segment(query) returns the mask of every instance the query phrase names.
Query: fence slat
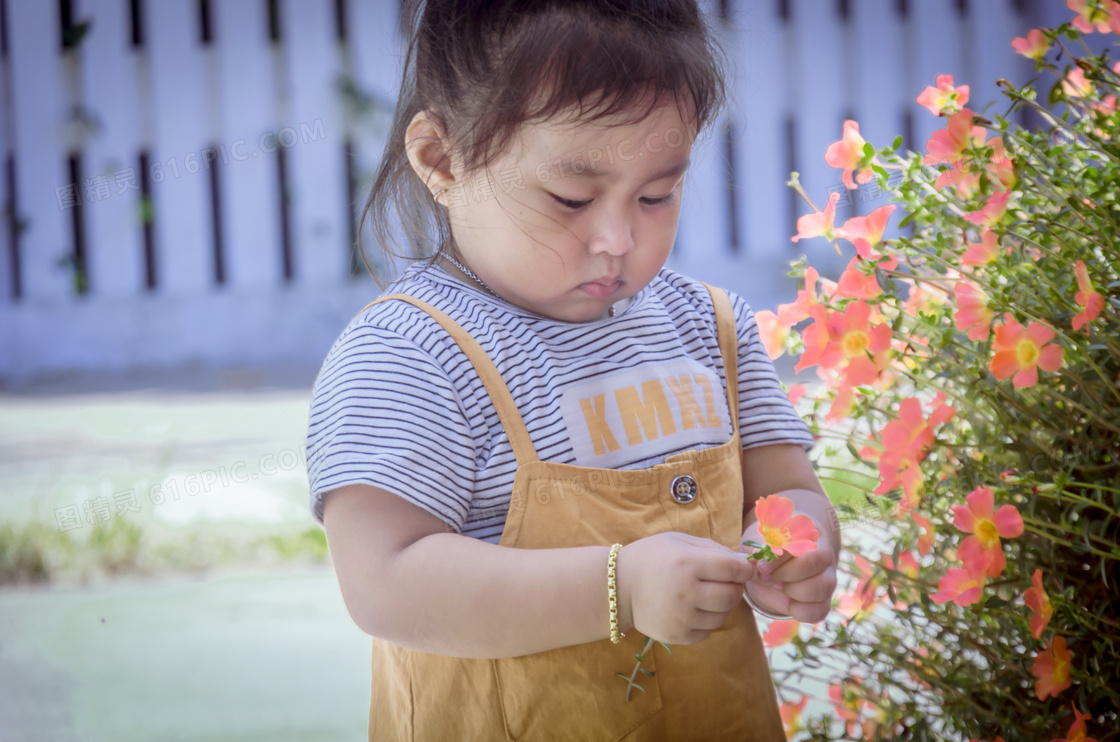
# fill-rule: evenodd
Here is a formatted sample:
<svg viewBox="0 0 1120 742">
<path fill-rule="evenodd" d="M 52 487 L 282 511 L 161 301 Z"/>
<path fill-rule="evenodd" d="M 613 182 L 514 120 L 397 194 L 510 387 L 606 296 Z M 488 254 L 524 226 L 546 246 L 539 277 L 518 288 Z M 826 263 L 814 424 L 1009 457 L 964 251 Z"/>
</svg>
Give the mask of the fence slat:
<svg viewBox="0 0 1120 742">
<path fill-rule="evenodd" d="M 297 280 L 312 285 L 335 285 L 348 274 L 349 263 L 347 218 L 351 210 L 347 207 L 343 153 L 343 128 L 339 111 L 337 85 L 340 66 L 331 4 L 284 0 L 281 4 L 284 28 L 287 73 L 290 85 L 289 112 L 285 125 L 296 132 L 295 143 L 287 149 L 291 181 L 293 249 Z"/>
<path fill-rule="evenodd" d="M 274 135 L 277 129 L 276 98 L 277 90 L 264 3 L 239 0 L 220 0 L 215 6 L 221 110 L 219 141 L 229 154 L 228 160 L 216 160 L 224 204 L 224 224 L 231 286 L 237 289 L 276 287 L 282 282 L 282 270 L 278 179 Z"/>
<path fill-rule="evenodd" d="M 72 183 L 66 161 L 68 148 L 66 122 L 70 114 L 62 63 L 60 59 L 60 38 L 57 3 L 23 0 L 7 4 L 9 27 L 9 59 L 12 87 L 13 140 L 16 157 L 16 185 L 21 217 L 27 225 L 22 237 L 23 288 L 26 301 L 58 301 L 73 294 L 73 273 L 58 264 L 72 253 L 71 227 L 72 209 L 59 204 L 67 196 L 61 189 L 70 189 L 81 197 L 81 183 Z"/>
<path fill-rule="evenodd" d="M 772 2 L 740 4 L 740 13 L 733 19 L 739 28 L 734 44 L 729 50 L 736 58 L 737 74 L 733 81 L 734 109 L 741 129 L 737 148 L 741 215 L 745 247 L 743 260 L 749 262 L 766 259 L 788 261 L 791 253 L 791 231 L 787 218 L 791 190 L 785 185 L 789 177 L 785 143 L 790 80 L 787 66 L 778 62 L 784 58 L 785 30 Z"/>
<path fill-rule="evenodd" d="M 907 106 L 903 102 L 910 93 L 905 87 L 904 67 L 898 63 L 906 54 L 904 39 L 899 32 L 895 0 L 850 0 L 852 37 L 849 42 L 856 51 L 854 72 L 855 92 L 853 104 L 862 136 L 877 149 L 886 146 L 904 132 L 903 112 Z M 873 183 L 847 194 L 848 199 L 854 199 L 858 213 L 866 214 L 887 204 L 887 198 Z M 897 236 L 897 224 L 902 219 L 896 210 L 885 235 L 889 239 Z"/>
<path fill-rule="evenodd" d="M 1026 58 L 1015 53 L 1011 43 L 1016 36 L 1025 36 L 1029 29 L 1024 19 L 1015 11 L 1011 0 L 997 0 L 992 2 L 974 3 L 972 14 L 973 22 L 970 35 L 975 63 L 975 70 L 970 81 L 970 107 L 979 113 L 989 101 L 998 102 L 989 109 L 989 114 L 1005 114 L 1008 104 L 995 80 L 1001 77 L 1019 85 L 1030 79 L 1034 68 Z"/>
<path fill-rule="evenodd" d="M 202 153 L 209 143 L 208 119 L 211 100 L 205 78 L 208 60 L 201 44 L 196 0 L 162 0 L 145 4 L 153 42 L 149 45 L 151 62 L 152 158 L 150 169 L 157 259 L 161 280 L 160 293 L 186 295 L 209 291 L 214 283 L 212 220 L 208 172 L 200 167 L 194 173 L 192 163 L 201 163 Z M 217 33 L 240 34 L 239 28 L 218 29 Z"/>
<path fill-rule="evenodd" d="M 961 43 L 962 25 L 954 0 L 924 0 L 911 3 L 911 21 L 909 25 L 908 45 L 913 50 L 914 60 L 911 69 L 914 75 L 904 81 L 903 99 L 907 100 L 913 117 L 914 149 L 924 151 L 928 140 L 934 131 L 945 127 L 945 121 L 917 104 L 916 99 L 927 86 L 934 85 L 937 74 L 953 74 L 956 85 L 967 82 L 967 71 L 964 66 L 964 56 Z"/>
<path fill-rule="evenodd" d="M 792 110 L 796 112 L 796 168 L 806 193 L 821 209 L 827 202 L 829 188 L 841 185 L 841 172 L 828 166 L 824 160 L 825 151 L 830 144 L 840 139 L 851 87 L 844 64 L 846 57 L 844 46 L 845 26 L 841 23 L 834 2 L 797 2 L 793 10 L 791 41 L 787 49 L 787 57 L 791 70 Z M 830 270 L 838 273 L 846 262 L 822 242 L 802 246 L 826 276 Z M 790 236 L 796 232 L 796 225 L 783 219 Z M 809 213 L 810 206 L 799 203 L 800 213 Z M 837 222 L 846 216 L 838 211 Z"/>
<path fill-rule="evenodd" d="M 13 290 L 12 260 L 10 238 L 11 221 L 12 217 L 7 211 L 10 195 L 7 169 L 9 156 L 12 151 L 12 140 L 9 125 L 10 118 L 6 110 L 0 113 L 0 307 L 15 301 Z M 0 100 L 9 101 L 8 66 L 7 58 L 0 59 Z M 4 331 L 0 328 L 0 341 Z M 1 343 L 0 347 L 8 347 Z"/>
<path fill-rule="evenodd" d="M 142 231 L 140 207 L 140 174 L 138 162 L 139 120 L 138 84 L 135 57 L 125 32 L 129 27 L 128 4 L 115 0 L 86 0 L 89 15 L 95 19 L 81 45 L 83 100 L 100 122 L 100 131 L 90 139 L 85 149 L 86 175 L 99 185 L 85 192 L 86 204 L 90 282 L 93 296 L 130 296 L 142 292 L 144 285 Z"/>
</svg>

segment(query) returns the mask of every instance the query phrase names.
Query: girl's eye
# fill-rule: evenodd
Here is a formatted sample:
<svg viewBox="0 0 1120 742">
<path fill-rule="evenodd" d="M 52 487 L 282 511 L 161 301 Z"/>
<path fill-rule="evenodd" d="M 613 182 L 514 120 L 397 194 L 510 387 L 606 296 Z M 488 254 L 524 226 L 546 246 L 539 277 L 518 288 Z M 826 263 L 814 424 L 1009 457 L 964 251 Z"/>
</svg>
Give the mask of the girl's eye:
<svg viewBox="0 0 1120 742">
<path fill-rule="evenodd" d="M 579 201 L 566 199 L 553 195 L 554 199 L 563 206 L 573 211 L 578 211 L 592 202 L 590 201 Z M 649 198 L 647 197 L 640 199 L 644 205 L 655 206 L 667 204 L 673 201 L 676 193 L 671 193 L 665 197 L 655 198 Z"/>
<path fill-rule="evenodd" d="M 577 211 L 581 209 L 591 202 L 589 201 L 577 201 L 563 198 L 554 195 L 553 198 L 560 204 L 573 211 Z"/>
</svg>

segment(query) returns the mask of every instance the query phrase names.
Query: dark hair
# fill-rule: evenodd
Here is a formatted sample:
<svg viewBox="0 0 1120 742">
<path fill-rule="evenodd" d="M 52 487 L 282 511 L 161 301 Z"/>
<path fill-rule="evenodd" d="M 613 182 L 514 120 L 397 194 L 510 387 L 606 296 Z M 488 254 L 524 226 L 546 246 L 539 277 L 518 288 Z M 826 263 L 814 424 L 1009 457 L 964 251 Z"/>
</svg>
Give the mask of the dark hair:
<svg viewBox="0 0 1120 742">
<path fill-rule="evenodd" d="M 428 110 L 469 173 L 502 156 L 525 121 L 546 120 L 574 106 L 583 122 L 612 117 L 613 125 L 638 123 L 671 96 L 694 135 L 700 133 L 725 105 L 725 56 L 711 35 L 695 0 L 411 0 L 403 10 L 404 25 L 410 30 L 400 93 L 385 149 L 359 221 L 359 251 L 371 275 L 382 285 L 361 248 L 361 232 L 369 219 L 384 257 L 390 261 L 432 258 L 437 248 L 451 242 L 450 222 L 408 160 L 405 147 L 405 132 L 416 113 Z"/>
</svg>

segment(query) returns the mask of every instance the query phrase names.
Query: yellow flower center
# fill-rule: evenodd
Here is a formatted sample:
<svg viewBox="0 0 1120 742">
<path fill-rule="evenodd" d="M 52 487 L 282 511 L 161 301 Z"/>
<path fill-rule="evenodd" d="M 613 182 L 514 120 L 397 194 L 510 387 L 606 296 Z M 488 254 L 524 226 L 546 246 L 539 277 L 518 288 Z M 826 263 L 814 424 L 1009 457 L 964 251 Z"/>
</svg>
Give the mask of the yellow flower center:
<svg viewBox="0 0 1120 742">
<path fill-rule="evenodd" d="M 992 521 L 988 520 L 981 520 L 976 525 L 975 533 L 984 547 L 988 548 L 999 544 L 999 538 L 997 530 Z"/>
<path fill-rule="evenodd" d="M 760 527 L 760 532 L 766 543 L 773 547 L 781 547 L 790 541 L 791 536 L 788 528 L 782 527 L 768 527 Z"/>
<path fill-rule="evenodd" d="M 1032 339 L 1024 339 L 1019 342 L 1016 349 L 1018 362 L 1020 366 L 1028 367 L 1035 365 L 1039 356 L 1039 348 Z"/>
<path fill-rule="evenodd" d="M 863 352 L 869 347 L 870 340 L 866 332 L 860 331 L 850 331 L 845 334 L 842 344 L 845 353 L 849 356 L 854 356 Z"/>
</svg>

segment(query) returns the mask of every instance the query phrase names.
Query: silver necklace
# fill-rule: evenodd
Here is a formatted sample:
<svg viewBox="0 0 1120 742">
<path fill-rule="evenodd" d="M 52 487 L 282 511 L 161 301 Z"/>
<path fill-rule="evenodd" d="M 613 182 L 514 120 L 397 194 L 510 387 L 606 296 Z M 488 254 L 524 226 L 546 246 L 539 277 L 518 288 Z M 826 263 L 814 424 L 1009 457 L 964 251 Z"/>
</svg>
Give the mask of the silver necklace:
<svg viewBox="0 0 1120 742">
<path fill-rule="evenodd" d="M 467 276 L 476 282 L 495 297 L 502 298 L 494 291 L 471 270 L 450 255 L 440 250 L 437 254 L 450 262 Z"/>
<path fill-rule="evenodd" d="M 500 299 L 501 297 L 494 291 L 479 277 L 472 271 L 453 257 L 440 249 L 437 254 L 450 262 L 467 276 L 476 282 L 492 295 Z M 612 304 L 609 308 L 609 316 L 613 318 L 615 315 L 615 306 Z"/>
</svg>

